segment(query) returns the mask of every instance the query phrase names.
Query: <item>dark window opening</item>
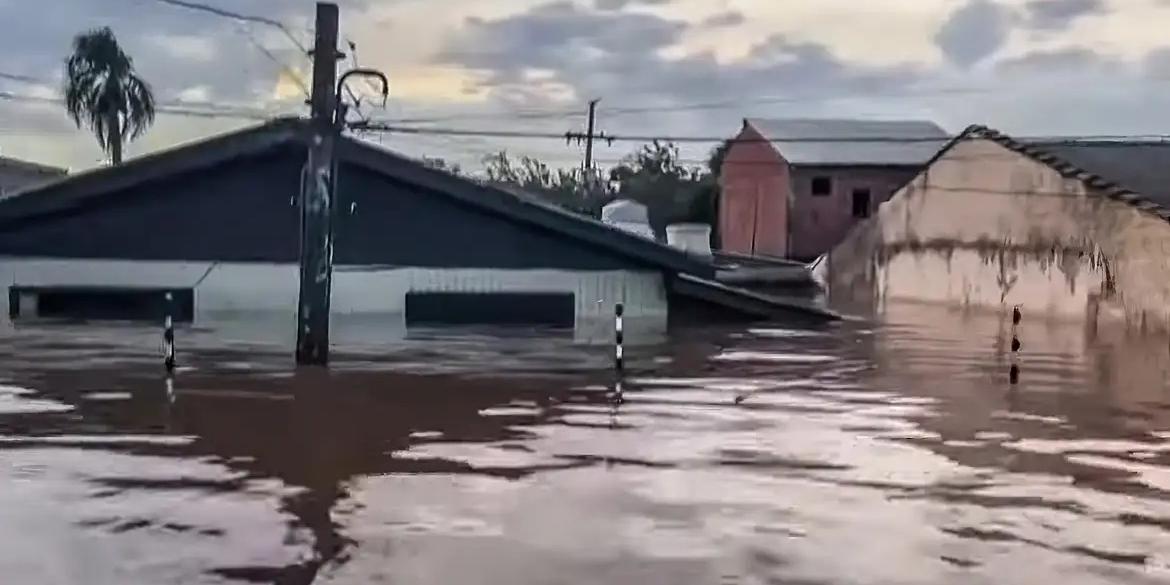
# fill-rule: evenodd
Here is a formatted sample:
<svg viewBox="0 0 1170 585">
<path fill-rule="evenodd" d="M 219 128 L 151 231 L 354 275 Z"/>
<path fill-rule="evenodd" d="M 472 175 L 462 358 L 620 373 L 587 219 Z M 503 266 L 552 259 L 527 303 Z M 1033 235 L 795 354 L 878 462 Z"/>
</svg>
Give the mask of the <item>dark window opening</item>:
<svg viewBox="0 0 1170 585">
<path fill-rule="evenodd" d="M 143 289 L 87 287 L 11 287 L 9 291 L 10 317 L 26 319 L 33 318 L 75 320 L 102 320 L 162 322 L 169 310 L 165 295 L 169 291 L 173 296 L 169 311 L 175 322 L 192 322 L 194 310 L 194 295 L 192 289 Z"/>
<path fill-rule="evenodd" d="M 534 325 L 573 328 L 575 324 L 575 295 L 571 293 L 433 293 L 411 292 L 406 295 L 405 319 L 408 326 L 415 325 Z"/>
<path fill-rule="evenodd" d="M 871 202 L 870 189 L 855 189 L 852 194 L 852 215 L 856 218 L 867 218 L 870 216 Z"/>
<path fill-rule="evenodd" d="M 832 182 L 830 177 L 814 177 L 811 182 L 811 191 L 813 196 L 827 196 L 831 195 L 832 189 Z"/>
</svg>

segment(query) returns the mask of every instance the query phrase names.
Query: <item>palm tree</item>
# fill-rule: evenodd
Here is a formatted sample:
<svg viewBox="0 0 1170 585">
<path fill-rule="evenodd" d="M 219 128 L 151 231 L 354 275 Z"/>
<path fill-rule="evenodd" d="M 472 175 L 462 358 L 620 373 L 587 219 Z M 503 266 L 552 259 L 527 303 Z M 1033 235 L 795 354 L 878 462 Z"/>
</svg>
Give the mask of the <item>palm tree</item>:
<svg viewBox="0 0 1170 585">
<path fill-rule="evenodd" d="M 155 114 L 155 102 L 150 86 L 135 73 L 132 59 L 122 50 L 110 28 L 105 27 L 80 34 L 74 38 L 72 55 L 66 60 L 65 106 L 69 115 L 79 128 L 84 124 L 95 134 L 104 152 L 108 154 L 115 165 L 121 163 L 123 142 L 137 138 L 152 124 Z"/>
</svg>

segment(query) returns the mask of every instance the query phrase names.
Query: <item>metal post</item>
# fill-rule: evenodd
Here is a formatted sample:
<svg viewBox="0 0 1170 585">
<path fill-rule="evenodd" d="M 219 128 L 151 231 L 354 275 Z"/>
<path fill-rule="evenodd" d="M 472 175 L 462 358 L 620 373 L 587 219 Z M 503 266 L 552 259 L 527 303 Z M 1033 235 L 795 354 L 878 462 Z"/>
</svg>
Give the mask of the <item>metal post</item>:
<svg viewBox="0 0 1170 585">
<path fill-rule="evenodd" d="M 613 356 L 613 369 L 617 370 L 619 378 L 625 371 L 625 356 L 621 346 L 625 341 L 624 334 L 621 316 L 625 312 L 625 308 L 620 303 L 614 305 L 613 334 L 614 339 Z"/>
<path fill-rule="evenodd" d="M 1011 365 L 1009 371 L 1009 381 L 1013 386 L 1019 383 L 1020 370 L 1019 363 L 1019 352 L 1022 347 L 1022 344 L 1018 336 L 1018 327 L 1022 319 L 1022 313 L 1019 305 L 1013 307 L 1011 351 L 1012 355 L 1011 360 Z"/>
<path fill-rule="evenodd" d="M 336 64 L 340 54 L 337 49 L 339 17 L 337 4 L 317 3 L 316 32 L 313 57 L 313 83 L 310 103 L 312 115 L 307 167 L 301 191 L 300 280 L 296 360 L 300 365 L 327 365 L 329 349 L 329 321 L 333 247 L 332 228 L 334 173 L 334 146 L 338 129 L 334 122 L 337 105 L 335 89 L 336 79 Z"/>
<path fill-rule="evenodd" d="M 168 375 L 174 371 L 176 366 L 173 312 L 174 305 L 173 300 L 173 294 L 168 291 L 165 295 L 164 339 L 164 365 Z"/>
</svg>

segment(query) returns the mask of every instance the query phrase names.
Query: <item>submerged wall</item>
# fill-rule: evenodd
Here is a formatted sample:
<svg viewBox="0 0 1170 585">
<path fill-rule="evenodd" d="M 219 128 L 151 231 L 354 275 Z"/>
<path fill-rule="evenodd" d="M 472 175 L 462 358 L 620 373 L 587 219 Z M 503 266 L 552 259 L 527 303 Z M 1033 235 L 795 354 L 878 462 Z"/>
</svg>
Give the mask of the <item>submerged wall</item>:
<svg viewBox="0 0 1170 585">
<path fill-rule="evenodd" d="M 1088 189 L 1082 181 L 1065 178 L 1049 167 L 990 140 L 977 139 L 960 142 L 881 207 L 873 219 L 858 226 L 829 256 L 826 281 L 834 300 L 872 300 L 879 311 L 889 301 L 915 301 L 1003 311 L 1022 304 L 1027 311 L 1062 320 L 1098 320 L 1109 316 L 1137 328 L 1170 328 L 1170 223 Z"/>
<path fill-rule="evenodd" d="M 652 331 L 666 330 L 668 301 L 661 273 L 650 271 L 580 271 L 545 269 L 453 269 L 340 266 L 335 269 L 332 293 L 333 333 L 344 339 L 351 332 L 365 340 L 392 340 L 405 335 L 405 300 L 408 292 L 476 292 L 573 293 L 575 302 L 574 317 L 577 339 L 611 343 L 615 302 L 622 301 L 632 327 Z M 5 287 L 124 287 L 193 289 L 195 327 L 223 328 L 250 340 L 281 342 L 294 339 L 298 289 L 298 268 L 293 264 L 194 262 L 155 262 L 112 260 L 76 260 L 0 257 L 0 282 Z M 9 321 L 9 294 L 0 294 L 0 320 Z"/>
</svg>

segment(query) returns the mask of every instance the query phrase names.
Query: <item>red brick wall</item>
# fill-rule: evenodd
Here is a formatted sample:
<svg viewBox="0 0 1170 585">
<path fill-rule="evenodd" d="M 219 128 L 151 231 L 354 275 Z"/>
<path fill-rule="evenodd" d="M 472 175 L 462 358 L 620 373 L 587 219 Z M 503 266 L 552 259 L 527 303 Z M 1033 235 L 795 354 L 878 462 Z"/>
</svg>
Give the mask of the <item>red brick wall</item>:
<svg viewBox="0 0 1170 585">
<path fill-rule="evenodd" d="M 791 257 L 803 260 L 812 260 L 837 245 L 860 219 L 853 217 L 853 190 L 867 188 L 870 192 L 870 214 L 875 213 L 878 206 L 917 174 L 918 170 L 894 167 L 802 167 L 794 168 L 791 174 L 791 190 L 793 194 L 791 230 Z M 828 177 L 831 181 L 832 192 L 826 196 L 812 196 L 811 184 L 814 177 Z"/>
<path fill-rule="evenodd" d="M 736 139 L 744 142 L 733 142 L 723 163 L 720 180 L 722 191 L 719 206 L 719 231 L 722 250 L 736 253 L 784 257 L 788 255 L 788 204 L 790 193 L 789 165 L 763 137 L 752 128 L 746 126 Z"/>
</svg>

